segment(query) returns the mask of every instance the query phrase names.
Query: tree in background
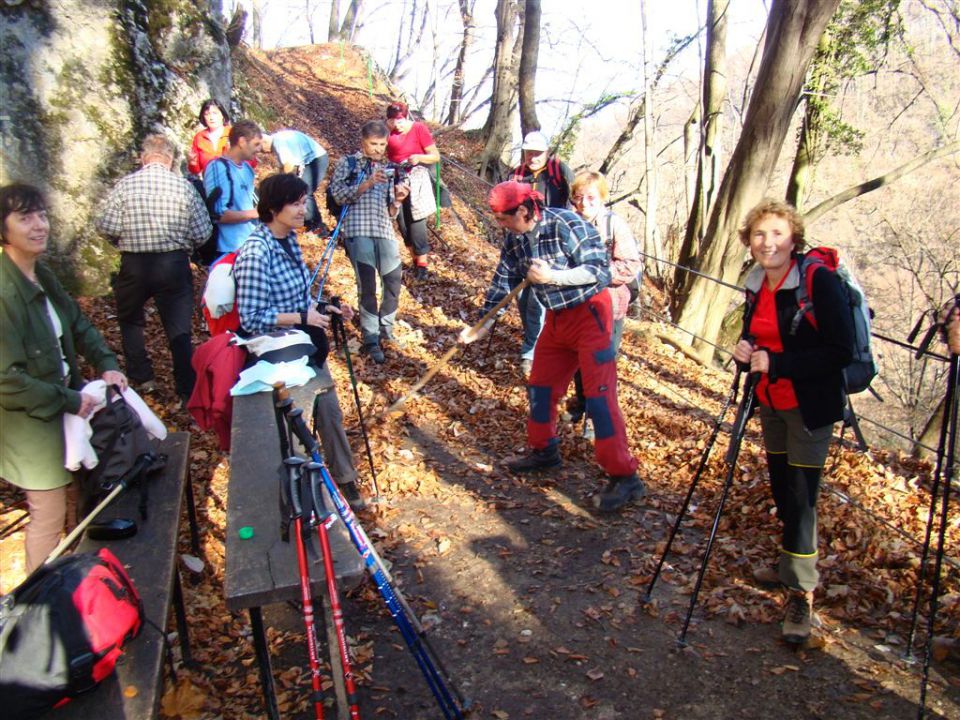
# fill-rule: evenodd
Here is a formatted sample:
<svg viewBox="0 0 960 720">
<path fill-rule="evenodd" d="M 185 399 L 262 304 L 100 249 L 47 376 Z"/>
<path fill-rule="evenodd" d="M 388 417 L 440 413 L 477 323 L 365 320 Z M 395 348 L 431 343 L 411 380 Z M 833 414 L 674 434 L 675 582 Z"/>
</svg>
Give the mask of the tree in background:
<svg viewBox="0 0 960 720">
<path fill-rule="evenodd" d="M 361 26 L 360 19 L 364 0 L 350 0 L 346 13 L 341 23 L 340 16 L 340 0 L 331 0 L 331 7 L 328 24 L 328 42 L 344 41 L 353 42 Z"/>
<path fill-rule="evenodd" d="M 738 278 L 744 255 L 737 236 L 737 228 L 747 211 L 760 200 L 767 191 L 774 167 L 780 154 L 810 64 L 821 36 L 839 4 L 839 0 L 774 0 L 769 11 L 763 56 L 741 135 L 722 180 L 696 263 L 700 271 L 732 283 Z M 704 357 L 711 357 L 731 296 L 731 290 L 704 278 L 696 277 L 690 284 L 689 293 L 680 301 L 678 323 L 684 328 L 695 328 L 702 339 L 693 339 L 693 348 Z"/>
<path fill-rule="evenodd" d="M 540 28 L 541 10 L 539 0 L 525 0 L 522 43 L 518 74 L 519 90 L 519 104 L 521 128 L 521 135 L 525 136 L 529 132 L 541 129 L 536 110 L 536 97 L 535 86 L 540 37 Z"/>
<path fill-rule="evenodd" d="M 497 26 L 497 38 L 495 47 L 493 85 L 488 116 L 481 135 L 485 145 L 479 163 L 479 175 L 491 180 L 498 180 L 504 167 L 503 156 L 512 139 L 512 125 L 518 103 L 518 71 L 522 42 L 522 5 L 520 0 L 497 0 L 496 12 Z"/>
<path fill-rule="evenodd" d="M 449 109 L 446 119 L 446 125 L 454 125 L 460 122 L 463 118 L 464 75 L 467 55 L 473 40 L 476 28 L 473 11 L 477 0 L 458 0 L 459 11 L 463 27 L 463 31 L 456 63 L 454 70 L 449 105 Z"/>
</svg>

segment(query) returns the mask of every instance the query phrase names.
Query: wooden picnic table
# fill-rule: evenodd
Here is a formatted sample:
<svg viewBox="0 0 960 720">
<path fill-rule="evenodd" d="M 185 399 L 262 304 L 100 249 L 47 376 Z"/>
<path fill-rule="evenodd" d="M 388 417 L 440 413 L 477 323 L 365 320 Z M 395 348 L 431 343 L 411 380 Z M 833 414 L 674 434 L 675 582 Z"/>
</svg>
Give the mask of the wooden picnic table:
<svg viewBox="0 0 960 720">
<path fill-rule="evenodd" d="M 262 614 L 262 606 L 301 599 L 295 544 L 283 542 L 280 535 L 279 474 L 282 459 L 272 393 L 264 392 L 234 398 L 231 437 L 230 473 L 227 506 L 225 591 L 227 608 L 234 611 L 246 609 L 249 614 L 267 714 L 272 720 L 280 719 Z M 311 561 L 310 575 L 316 605 L 325 611 L 316 615 L 318 622 L 324 624 L 340 718 L 348 719 L 346 696 L 330 606 L 326 598 L 325 578 L 321 558 Z M 359 584 L 364 574 L 364 565 L 341 522 L 335 522 L 328 531 L 340 593 Z M 318 385 L 315 380 L 305 386 L 289 389 L 295 405 L 309 415 Z M 241 540 L 239 530 L 246 527 L 253 528 L 253 537 Z M 334 508 L 328 497 L 328 508 Z"/>
</svg>

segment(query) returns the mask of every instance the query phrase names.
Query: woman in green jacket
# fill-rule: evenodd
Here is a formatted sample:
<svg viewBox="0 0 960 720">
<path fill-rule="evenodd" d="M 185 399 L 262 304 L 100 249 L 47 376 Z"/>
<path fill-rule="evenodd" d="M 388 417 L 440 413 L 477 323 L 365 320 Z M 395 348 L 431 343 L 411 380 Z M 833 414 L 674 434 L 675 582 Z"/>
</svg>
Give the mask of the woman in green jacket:
<svg viewBox="0 0 960 720">
<path fill-rule="evenodd" d="M 37 261 L 47 248 L 49 236 L 46 202 L 38 189 L 22 183 L 0 187 L 0 393 L 0 477 L 26 491 L 30 520 L 26 530 L 26 569 L 28 574 L 41 564 L 57 543 L 67 521 L 68 489 L 73 478 L 64 465 L 63 414 L 70 413 L 88 417 L 94 410 L 95 398 L 78 390 L 84 384 L 76 361 L 78 352 L 102 374 L 103 381 L 126 388 L 126 378 L 118 369 L 116 356 L 47 266 Z"/>
</svg>

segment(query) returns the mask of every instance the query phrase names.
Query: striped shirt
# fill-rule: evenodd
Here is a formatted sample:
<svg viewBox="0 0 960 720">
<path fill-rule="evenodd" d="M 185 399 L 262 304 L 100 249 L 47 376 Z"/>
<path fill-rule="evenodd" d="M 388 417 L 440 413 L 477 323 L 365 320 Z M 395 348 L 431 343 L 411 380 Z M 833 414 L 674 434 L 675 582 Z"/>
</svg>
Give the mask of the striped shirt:
<svg viewBox="0 0 960 720">
<path fill-rule="evenodd" d="M 362 194 L 357 195 L 357 185 L 376 171 L 380 164 L 372 161 L 359 152 L 354 155 L 354 172 L 350 172 L 350 164 L 347 157 L 342 158 L 335 167 L 330 183 L 330 190 L 338 204 L 344 207 L 349 206 L 342 228 L 343 234 L 348 237 L 372 237 L 389 239 L 395 237 L 392 218 L 395 213 L 392 204 L 395 200 L 394 185 L 392 181 L 375 185 Z"/>
<path fill-rule="evenodd" d="M 536 296 L 545 307 L 551 310 L 559 310 L 579 305 L 610 284 L 611 274 L 606 248 L 596 229 L 573 212 L 565 209 L 544 208 L 542 218 L 532 230 L 524 234 L 505 233 L 501 253 L 494 277 L 485 299 L 483 315 L 525 278 L 533 259 L 546 260 L 553 271 L 564 271 L 576 268 L 584 269 L 594 281 L 580 285 L 540 284 L 531 285 Z"/>
<path fill-rule="evenodd" d="M 281 313 L 300 312 L 308 308 L 307 294 L 310 273 L 302 258 L 295 231 L 286 237 L 291 253 L 287 252 L 279 240 L 275 238 L 267 226 L 260 223 L 239 250 L 234 266 L 234 275 L 237 286 L 237 301 L 242 329 L 248 334 L 261 334 L 277 328 L 277 316 Z"/>
<path fill-rule="evenodd" d="M 158 163 L 150 163 L 140 170 L 123 177 L 111 191 L 97 213 L 95 224 L 98 232 L 116 239 L 120 252 L 157 253 L 183 250 L 189 252 L 209 238 L 213 229 L 206 206 L 193 186 L 184 178 Z"/>
</svg>

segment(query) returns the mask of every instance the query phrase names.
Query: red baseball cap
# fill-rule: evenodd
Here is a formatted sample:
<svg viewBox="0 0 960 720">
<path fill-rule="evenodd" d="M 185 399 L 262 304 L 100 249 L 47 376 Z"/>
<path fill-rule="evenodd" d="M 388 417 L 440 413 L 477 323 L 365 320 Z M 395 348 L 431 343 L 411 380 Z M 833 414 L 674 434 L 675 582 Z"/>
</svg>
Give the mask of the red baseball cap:
<svg viewBox="0 0 960 720">
<path fill-rule="evenodd" d="M 540 205 L 545 198 L 532 185 L 513 181 L 507 181 L 500 183 L 492 188 L 488 197 L 488 204 L 493 213 L 508 213 L 513 211 L 530 198 Z"/>
</svg>

